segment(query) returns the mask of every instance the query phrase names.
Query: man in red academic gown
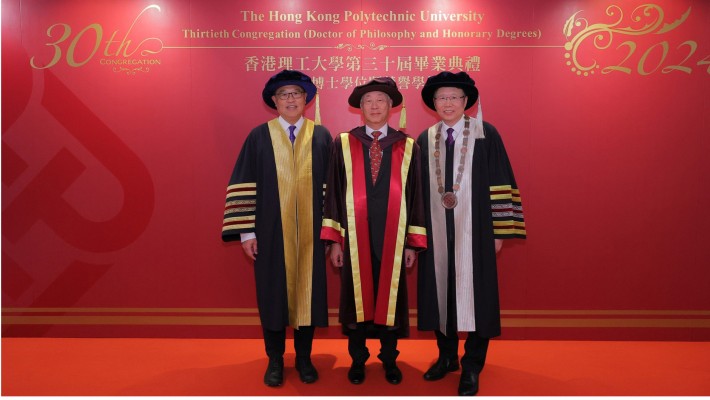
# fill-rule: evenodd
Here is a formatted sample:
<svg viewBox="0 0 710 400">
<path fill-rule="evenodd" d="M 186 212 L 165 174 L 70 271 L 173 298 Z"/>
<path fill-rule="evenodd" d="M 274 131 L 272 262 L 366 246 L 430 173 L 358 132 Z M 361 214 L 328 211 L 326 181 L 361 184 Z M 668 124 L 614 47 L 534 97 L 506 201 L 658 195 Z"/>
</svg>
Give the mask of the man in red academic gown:
<svg viewBox="0 0 710 400">
<path fill-rule="evenodd" d="M 478 91 L 473 80 L 464 72 L 454 73 L 445 71 L 428 79 L 422 90 L 422 98 L 426 105 L 437 113 L 442 120 L 419 135 L 418 142 L 422 150 L 422 178 L 427 220 L 428 248 L 419 259 L 418 284 L 418 329 L 436 331 L 439 359 L 424 375 L 424 380 L 439 380 L 448 373 L 459 369 L 458 350 L 458 332 L 467 332 L 464 355 L 461 359 L 462 372 L 459 384 L 459 395 L 475 395 L 478 390 L 478 377 L 484 365 L 490 338 L 501 334 L 496 258 L 502 244 L 502 239 L 526 237 L 520 194 L 501 137 L 493 125 L 483 121 L 479 100 L 477 118 L 471 118 L 463 113 L 478 100 Z"/>
<path fill-rule="evenodd" d="M 269 362 L 263 381 L 267 386 L 280 386 L 283 380 L 283 356 L 285 351 L 286 327 L 293 326 L 297 368 L 301 380 L 306 383 L 315 382 L 319 377 L 310 357 L 315 326 L 324 327 L 328 324 L 324 244 L 319 238 L 322 219 L 323 188 L 332 138 L 327 129 L 303 117 L 305 106 L 315 97 L 316 89 L 309 76 L 297 71 L 283 70 L 268 80 L 262 92 L 263 101 L 278 112 L 279 116 L 254 128 L 248 136 L 241 150 L 228 187 L 222 234 L 223 241 L 241 240 L 244 251 L 254 262 L 258 308 Z"/>
<path fill-rule="evenodd" d="M 386 77 L 376 79 L 355 88 L 348 101 L 351 106 L 361 109 L 366 124 L 335 137 L 331 153 L 321 238 L 331 244 L 330 255 L 333 265 L 340 267 L 341 285 L 339 320 L 348 339 L 348 350 L 353 361 L 347 377 L 354 384 L 362 383 L 365 378 L 365 363 L 370 354 L 366 345 L 366 337 L 379 337 L 381 348 L 378 358 L 383 362 L 386 380 L 393 384 L 401 383 L 402 375 L 395 362 L 398 355 L 397 338 L 408 336 L 409 322 L 405 268 L 411 267 L 415 260 L 415 252 L 426 248 L 426 236 L 419 175 L 419 149 L 414 140 L 404 133 L 387 126 L 391 108 L 401 104 L 402 96 L 393 80 Z"/>
</svg>

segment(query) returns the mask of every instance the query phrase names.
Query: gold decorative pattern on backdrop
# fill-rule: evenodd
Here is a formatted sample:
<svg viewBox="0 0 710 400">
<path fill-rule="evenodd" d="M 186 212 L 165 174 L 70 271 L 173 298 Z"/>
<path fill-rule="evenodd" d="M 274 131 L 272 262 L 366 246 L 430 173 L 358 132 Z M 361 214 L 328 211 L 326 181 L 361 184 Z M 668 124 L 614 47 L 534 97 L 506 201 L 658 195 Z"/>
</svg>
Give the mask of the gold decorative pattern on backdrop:
<svg viewBox="0 0 710 400">
<path fill-rule="evenodd" d="M 710 65 L 709 56 L 697 55 L 698 41 L 689 39 L 677 44 L 677 39 L 666 41 L 663 35 L 680 27 L 689 17 L 691 13 L 690 7 L 678 18 L 668 17 L 661 6 L 654 4 L 645 4 L 634 8 L 627 16 L 621 6 L 613 5 L 606 8 L 605 14 L 615 20 L 608 22 L 593 22 L 582 16 L 583 10 L 575 12 L 565 23 L 563 33 L 567 41 L 564 46 L 566 63 L 570 70 L 580 76 L 591 76 L 598 70 L 603 74 L 615 73 L 646 75 L 657 73 L 666 74 L 676 72 L 690 74 L 696 66 Z M 610 65 L 602 65 L 604 58 L 610 59 Z M 604 51 L 608 51 L 610 56 L 602 57 Z M 620 55 L 612 54 L 616 50 Z"/>
<path fill-rule="evenodd" d="M 106 326 L 135 325 L 234 326 L 260 326 L 257 308 L 84 308 L 80 307 L 58 308 L 46 308 L 2 308 L 2 325 L 101 325 Z M 504 328 L 605 328 L 710 329 L 710 310 L 501 310 L 501 323 Z M 332 308 L 328 310 L 330 326 L 338 326 L 338 309 Z M 410 325 L 416 326 L 417 309 L 410 309 Z"/>
</svg>

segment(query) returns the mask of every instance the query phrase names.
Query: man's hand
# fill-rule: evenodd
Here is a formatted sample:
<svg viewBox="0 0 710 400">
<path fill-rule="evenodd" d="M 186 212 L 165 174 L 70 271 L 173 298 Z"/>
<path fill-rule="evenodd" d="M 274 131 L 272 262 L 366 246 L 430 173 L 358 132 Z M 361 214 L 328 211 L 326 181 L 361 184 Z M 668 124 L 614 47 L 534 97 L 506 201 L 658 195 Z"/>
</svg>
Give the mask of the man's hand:
<svg viewBox="0 0 710 400">
<path fill-rule="evenodd" d="M 495 239 L 495 247 L 496 255 L 501 249 L 503 244 L 503 240 L 501 239 Z"/>
<path fill-rule="evenodd" d="M 411 249 L 405 249 L 404 251 L 405 263 L 405 267 L 410 269 L 413 265 L 416 259 L 416 254 L 415 250 Z"/>
<path fill-rule="evenodd" d="M 256 239 L 251 239 L 244 242 L 242 242 L 242 247 L 244 251 L 248 257 L 255 261 L 257 254 L 257 243 Z"/>
<path fill-rule="evenodd" d="M 330 247 L 330 259 L 333 266 L 338 267 L 342 267 L 343 265 L 343 252 L 341 247 L 339 243 L 333 243 Z"/>
</svg>

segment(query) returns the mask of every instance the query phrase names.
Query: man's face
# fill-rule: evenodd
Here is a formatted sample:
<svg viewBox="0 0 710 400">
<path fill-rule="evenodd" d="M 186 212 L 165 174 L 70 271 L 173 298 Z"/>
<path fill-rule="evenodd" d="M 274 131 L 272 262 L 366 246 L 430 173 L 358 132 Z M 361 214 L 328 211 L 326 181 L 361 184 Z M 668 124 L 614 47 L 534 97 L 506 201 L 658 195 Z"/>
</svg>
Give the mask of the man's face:
<svg viewBox="0 0 710 400">
<path fill-rule="evenodd" d="M 306 94 L 300 86 L 294 85 L 286 85 L 277 89 L 272 99 L 276 106 L 279 115 L 291 124 L 295 124 L 301 117 L 303 115 L 306 103 Z"/>
<path fill-rule="evenodd" d="M 460 120 L 464 113 L 467 99 L 462 89 L 453 87 L 442 87 L 437 90 L 434 95 L 434 103 L 436 111 L 445 124 L 451 126 Z"/>
<path fill-rule="evenodd" d="M 374 129 L 382 127 L 388 120 L 392 102 L 388 95 L 386 93 L 377 91 L 372 91 L 365 94 L 361 99 L 360 105 L 366 125 L 367 125 Z"/>
</svg>

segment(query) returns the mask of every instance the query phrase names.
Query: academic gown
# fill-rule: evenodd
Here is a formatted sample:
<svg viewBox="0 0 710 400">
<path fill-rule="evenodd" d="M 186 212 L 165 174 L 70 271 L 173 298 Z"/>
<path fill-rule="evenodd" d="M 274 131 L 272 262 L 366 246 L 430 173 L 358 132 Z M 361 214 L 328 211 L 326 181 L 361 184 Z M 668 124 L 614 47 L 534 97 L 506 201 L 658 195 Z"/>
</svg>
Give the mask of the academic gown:
<svg viewBox="0 0 710 400">
<path fill-rule="evenodd" d="M 326 173 L 328 166 L 329 150 L 332 138 L 327 129 L 306 119 L 293 147 L 276 118 L 253 129 L 248 136 L 241 150 L 228 187 L 222 237 L 224 241 L 239 241 L 241 233 L 252 232 L 256 234 L 258 250 L 254 267 L 258 308 L 262 326 L 271 331 L 283 330 L 287 326 L 328 326 L 328 321 L 324 243 L 319 238 L 321 226 Z M 306 216 L 312 219 L 312 226 L 298 226 Z"/>
<path fill-rule="evenodd" d="M 419 149 L 414 140 L 402 132 L 389 127 L 387 136 L 379 142 L 383 152 L 381 165 L 376 182 L 372 183 L 369 155 L 369 149 L 373 141 L 366 133 L 364 126 L 338 136 L 334 140 L 330 158 L 331 168 L 328 175 L 323 226 L 321 237 L 324 241 L 340 243 L 344 254 L 344 264 L 340 270 L 341 285 L 339 321 L 343 326 L 343 332 L 347 333 L 349 323 L 372 321 L 379 325 L 394 327 L 399 337 L 407 337 L 409 332 L 409 316 L 404 252 L 405 246 L 419 251 L 426 247 L 426 237 L 419 171 Z"/>
<path fill-rule="evenodd" d="M 476 330 L 480 336 L 490 338 L 499 336 L 501 331 L 499 298 L 495 246 L 494 239 L 525 238 L 526 234 L 519 192 L 508 157 L 501 138 L 495 127 L 484 121 L 483 125 L 485 137 L 473 140 L 469 139 L 469 152 L 472 140 L 474 144 L 471 172 L 471 220 L 470 224 L 472 240 L 473 277 L 473 298 Z M 448 250 L 433 247 L 432 235 L 428 234 L 428 249 L 419 256 L 417 287 L 418 330 L 440 330 L 440 321 L 436 278 L 434 264 L 434 252 Z M 440 203 L 438 194 L 431 198 L 429 179 L 436 179 L 435 171 L 429 171 L 430 143 L 427 129 L 417 139 L 422 152 L 422 187 L 425 203 L 427 232 L 432 233 L 432 219 L 429 211 L 433 200 Z M 459 161 L 459 155 L 455 153 L 454 162 L 457 168 Z M 442 147 L 440 160 L 443 168 L 444 152 Z M 456 207 L 464 207 L 460 200 Z"/>
</svg>

